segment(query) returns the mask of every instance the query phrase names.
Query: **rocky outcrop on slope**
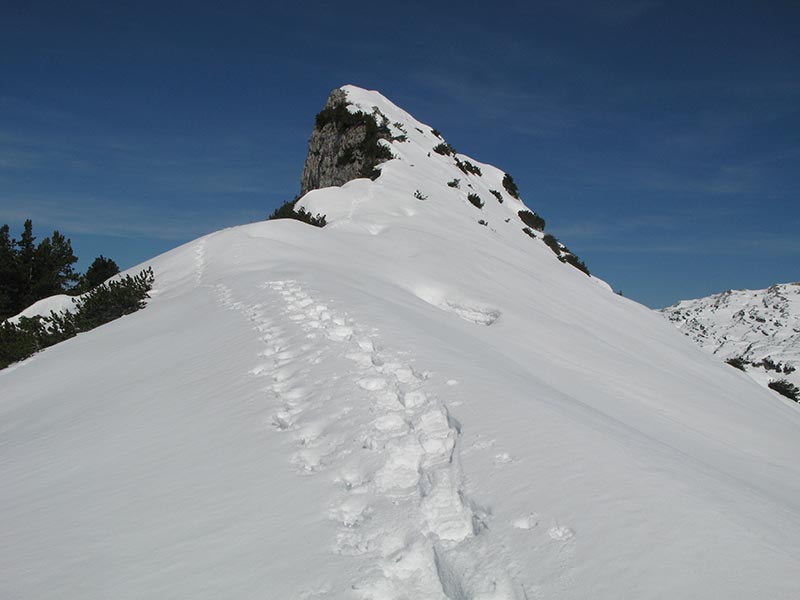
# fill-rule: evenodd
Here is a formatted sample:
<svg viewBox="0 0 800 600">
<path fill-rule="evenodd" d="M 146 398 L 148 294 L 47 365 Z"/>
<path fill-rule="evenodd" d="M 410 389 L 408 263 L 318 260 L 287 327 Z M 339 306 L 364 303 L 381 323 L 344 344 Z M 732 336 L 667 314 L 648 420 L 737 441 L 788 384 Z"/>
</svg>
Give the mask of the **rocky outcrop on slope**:
<svg viewBox="0 0 800 600">
<path fill-rule="evenodd" d="M 748 290 L 728 291 L 704 298 L 683 301 L 659 311 L 685 334 L 706 350 L 727 360 L 732 360 L 761 383 L 783 378 L 800 384 L 800 293 L 800 283 L 774 285 L 764 290 Z"/>
<path fill-rule="evenodd" d="M 362 178 L 377 179 L 382 171 L 392 172 L 392 191 L 404 186 L 414 205 L 430 199 L 428 207 L 443 206 L 450 200 L 452 208 L 438 218 L 453 219 L 456 206 L 468 206 L 465 213 L 493 233 L 507 224 L 517 236 L 524 234 L 548 247 L 560 261 L 590 275 L 585 263 L 552 235 L 544 232 L 545 220 L 523 204 L 518 188 L 511 175 L 460 153 L 444 139 L 439 131 L 419 121 L 378 93 L 351 86 L 345 86 L 332 91 L 323 108 L 316 118 L 301 179 L 300 195 L 271 214 L 270 219 L 293 218 L 318 226 L 341 219 L 353 220 L 353 210 L 345 207 L 347 200 L 339 196 L 334 205 L 319 201 L 319 195 L 310 201 L 308 192 L 329 187 L 339 187 L 352 180 Z M 401 209 L 409 216 L 420 213 L 420 205 Z M 384 204 L 390 195 L 383 189 L 380 196 Z M 401 210 L 399 203 L 391 203 L 392 210 Z M 391 165 L 379 166 L 392 158 Z M 497 203 L 486 201 L 493 196 Z"/>
<path fill-rule="evenodd" d="M 377 111 L 371 115 L 360 111 L 352 112 L 347 108 L 348 103 L 346 93 L 341 89 L 335 89 L 331 93 L 322 111 L 317 115 L 314 129 L 309 142 L 309 149 L 301 179 L 301 196 L 312 190 L 333 186 L 340 186 L 349 181 L 361 177 L 376 178 L 379 173 L 375 168 L 380 163 L 393 157 L 387 146 L 381 144 L 379 140 L 390 140 L 391 136 L 387 119 Z"/>
</svg>

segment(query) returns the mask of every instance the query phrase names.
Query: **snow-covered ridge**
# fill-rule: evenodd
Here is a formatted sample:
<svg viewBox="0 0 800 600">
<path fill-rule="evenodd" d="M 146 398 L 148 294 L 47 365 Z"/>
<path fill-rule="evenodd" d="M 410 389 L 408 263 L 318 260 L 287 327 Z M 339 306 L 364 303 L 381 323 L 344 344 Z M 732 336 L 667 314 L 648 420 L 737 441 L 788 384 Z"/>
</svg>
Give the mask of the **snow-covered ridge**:
<svg viewBox="0 0 800 600">
<path fill-rule="evenodd" d="M 747 363 L 747 372 L 755 379 L 764 384 L 776 379 L 786 379 L 800 385 L 800 304 L 800 283 L 775 284 L 764 290 L 730 290 L 704 298 L 682 301 L 659 311 L 675 324 L 677 328 L 701 347 L 722 359 L 741 358 Z"/>
<path fill-rule="evenodd" d="M 381 173 L 376 182 L 358 178 L 342 186 L 342 193 L 334 193 L 332 188 L 310 191 L 296 205 L 313 214 L 326 215 L 329 226 L 342 227 L 378 234 L 400 216 L 422 220 L 438 221 L 466 235 L 474 235 L 478 244 L 484 235 L 504 238 L 566 260 L 572 260 L 572 253 L 562 244 L 551 243 L 550 249 L 544 242 L 544 232 L 530 228 L 520 217 L 519 211 L 537 212 L 509 192 L 503 182 L 508 173 L 460 152 L 440 154 L 434 148 L 447 146 L 445 138 L 430 126 L 419 121 L 379 93 L 349 85 L 339 88 L 346 94 L 349 112 L 371 115 L 390 129 L 391 139 L 378 142 L 389 147 L 394 158 L 377 166 Z"/>
<path fill-rule="evenodd" d="M 548 247 L 523 233 L 498 171 L 458 154 L 481 168 L 482 176 L 462 174 L 452 157 L 434 153 L 425 145 L 395 140 L 380 177 L 312 191 L 299 201 L 329 215 L 330 225 L 320 229 L 289 219 L 254 223 L 213 233 L 150 260 L 158 291 L 145 309 L 66 341 L 0 373 L 0 598 L 127 600 L 146 598 L 309 600 L 425 600 L 640 599 L 720 597 L 795 600 L 800 562 L 800 409 L 693 345 L 660 315 L 612 292 L 602 281 L 560 263 Z M 387 106 L 380 108 L 412 135 L 415 123 Z M 347 88 L 355 101 L 381 102 L 369 92 Z M 468 189 L 482 196 L 485 208 L 474 208 L 463 195 Z M 495 188 L 505 195 L 503 204 L 482 193 Z M 456 176 L 462 180 L 458 190 L 445 184 Z"/>
</svg>

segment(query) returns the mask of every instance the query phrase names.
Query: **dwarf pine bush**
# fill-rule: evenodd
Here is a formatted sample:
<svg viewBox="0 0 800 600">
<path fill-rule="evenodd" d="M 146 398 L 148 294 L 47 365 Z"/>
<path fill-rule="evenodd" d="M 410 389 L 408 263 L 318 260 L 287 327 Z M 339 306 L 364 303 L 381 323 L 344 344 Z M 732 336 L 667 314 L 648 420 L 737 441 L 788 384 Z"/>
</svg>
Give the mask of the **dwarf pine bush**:
<svg viewBox="0 0 800 600">
<path fill-rule="evenodd" d="M 95 287 L 81 297 L 73 299 L 75 311 L 52 312 L 49 317 L 20 317 L 18 324 L 5 321 L 0 324 L 0 369 L 29 357 L 39 351 L 84 332 L 144 308 L 154 281 L 153 269 L 149 268 L 134 276 L 128 275 L 122 278 L 111 280 Z"/>
<path fill-rule="evenodd" d="M 441 155 L 448 156 L 454 155 L 456 152 L 454 148 L 446 142 L 442 142 L 434 147 L 433 151 Z"/>
<path fill-rule="evenodd" d="M 478 195 L 474 193 L 469 193 L 467 198 L 471 204 L 480 209 L 483 209 L 484 203 Z"/>
<path fill-rule="evenodd" d="M 745 367 L 746 363 L 742 357 L 733 357 L 726 360 L 725 362 L 729 365 L 733 367 L 742 371 L 746 371 Z"/>
<path fill-rule="evenodd" d="M 519 218 L 528 226 L 539 231 L 543 231 L 545 227 L 545 220 L 539 215 L 528 210 L 522 210 L 518 211 Z"/>
<path fill-rule="evenodd" d="M 305 211 L 302 207 L 296 211 L 295 208 L 298 198 L 288 201 L 277 208 L 267 218 L 267 220 L 288 219 L 297 220 L 316 227 L 323 227 L 327 224 L 325 215 L 318 214 L 313 216 L 310 212 Z"/>
<path fill-rule="evenodd" d="M 796 402 L 800 402 L 800 389 L 787 380 L 785 378 L 768 383 L 768 387 L 776 391 L 782 395 Z"/>
<path fill-rule="evenodd" d="M 516 199 L 520 199 L 519 190 L 513 179 L 511 175 L 506 173 L 502 182 L 504 187 L 509 194 Z"/>
</svg>

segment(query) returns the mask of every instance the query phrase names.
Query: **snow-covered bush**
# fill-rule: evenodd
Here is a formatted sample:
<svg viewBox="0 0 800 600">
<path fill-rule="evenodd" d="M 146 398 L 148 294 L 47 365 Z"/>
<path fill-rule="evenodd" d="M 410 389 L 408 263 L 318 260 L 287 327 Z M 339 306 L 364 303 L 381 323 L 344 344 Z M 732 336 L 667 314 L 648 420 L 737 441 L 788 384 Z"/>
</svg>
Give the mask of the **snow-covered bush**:
<svg viewBox="0 0 800 600">
<path fill-rule="evenodd" d="M 463 173 L 468 174 L 474 174 L 480 176 L 483 174 L 480 168 L 469 161 L 462 161 L 456 158 L 456 165 Z"/>
<path fill-rule="evenodd" d="M 110 281 L 94 288 L 82 297 L 75 300 L 76 310 L 72 313 L 67 313 L 71 319 L 77 332 L 87 331 L 125 315 L 130 314 L 144 308 L 154 281 L 153 269 L 149 268 L 132 277 L 128 275 L 123 278 Z"/>
<path fill-rule="evenodd" d="M 565 246 L 558 241 L 559 240 L 550 234 L 544 234 L 543 239 L 544 243 L 557 255 L 559 260 L 564 263 L 569 264 L 589 276 L 590 272 L 588 268 L 582 260 L 581 260 Z"/>
<path fill-rule="evenodd" d="M 800 389 L 787 380 L 783 379 L 773 381 L 768 384 L 768 387 L 776 391 L 782 395 L 796 402 L 800 402 Z"/>
<path fill-rule="evenodd" d="M 148 268 L 135 275 L 109 281 L 94 288 L 81 297 L 73 300 L 76 309 L 72 312 L 64 311 L 60 313 L 51 312 L 50 317 L 20 317 L 18 324 L 7 321 L 0 323 L 0 369 L 27 358 L 39 351 L 84 332 L 144 308 L 154 281 L 152 269 Z"/>
<path fill-rule="evenodd" d="M 561 255 L 561 247 L 559 241 L 552 235 L 548 233 L 544 235 L 543 240 L 546 245 L 557 255 Z"/>
<path fill-rule="evenodd" d="M 474 193 L 469 193 L 467 198 L 471 204 L 480 209 L 483 209 L 484 203 L 478 195 Z"/>
<path fill-rule="evenodd" d="M 297 212 L 294 208 L 298 199 L 285 202 L 277 208 L 267 218 L 267 220 L 286 219 L 294 219 L 316 227 L 323 227 L 327 224 L 326 219 L 326 215 L 317 214 L 315 216 L 301 208 Z"/>
<path fill-rule="evenodd" d="M 504 187 L 509 194 L 516 199 L 520 199 L 519 190 L 513 179 L 513 178 L 510 174 L 506 173 L 502 182 Z"/>
<path fill-rule="evenodd" d="M 441 155 L 447 156 L 454 155 L 456 152 L 454 148 L 446 142 L 442 142 L 434 147 L 433 151 Z"/>
<path fill-rule="evenodd" d="M 725 362 L 731 366 L 738 369 L 742 371 L 746 371 L 745 365 L 748 364 L 740 357 L 733 357 L 726 360 Z"/>
<path fill-rule="evenodd" d="M 581 271 L 588 276 L 590 276 L 589 270 L 585 263 L 575 255 L 571 253 L 567 253 L 559 257 L 559 260 L 576 268 Z"/>
<path fill-rule="evenodd" d="M 545 220 L 539 215 L 530 211 L 526 210 L 522 210 L 518 211 L 519 218 L 528 226 L 539 231 L 543 231 L 545 227 Z"/>
<path fill-rule="evenodd" d="M 490 193 L 496 197 L 499 203 L 503 204 L 503 199 L 502 195 L 499 191 L 495 190 L 490 190 Z"/>
</svg>

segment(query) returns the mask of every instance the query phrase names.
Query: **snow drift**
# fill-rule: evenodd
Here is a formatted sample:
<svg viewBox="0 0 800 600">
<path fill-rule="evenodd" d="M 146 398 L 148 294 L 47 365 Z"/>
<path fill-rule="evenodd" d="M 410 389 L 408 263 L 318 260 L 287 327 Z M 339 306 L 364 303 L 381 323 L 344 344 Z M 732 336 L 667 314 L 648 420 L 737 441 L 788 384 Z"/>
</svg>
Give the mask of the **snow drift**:
<svg viewBox="0 0 800 600">
<path fill-rule="evenodd" d="M 605 283 L 559 261 L 538 232 L 526 236 L 517 213 L 526 206 L 505 192 L 502 171 L 463 155 L 447 156 L 431 151 L 441 140 L 421 123 L 377 93 L 345 86 L 352 110 L 379 108 L 399 138 L 388 143 L 395 158 L 380 165 L 381 176 L 309 192 L 298 205 L 329 218 L 324 230 L 287 220 L 257 223 L 214 233 L 148 261 L 156 273 L 156 288 L 148 308 L 58 345 L 0 374 L 0 532 L 0 596 L 7 598 L 325 598 L 420 599 L 796 597 L 800 564 L 800 415 L 798 409 L 693 345 L 659 315 L 612 292 Z M 464 173 L 453 158 L 478 166 L 482 174 Z M 467 200 L 470 192 L 483 199 L 481 210 Z"/>
</svg>

